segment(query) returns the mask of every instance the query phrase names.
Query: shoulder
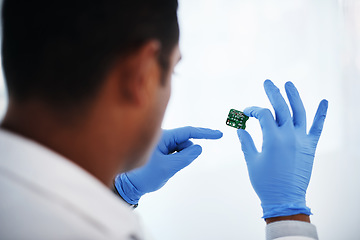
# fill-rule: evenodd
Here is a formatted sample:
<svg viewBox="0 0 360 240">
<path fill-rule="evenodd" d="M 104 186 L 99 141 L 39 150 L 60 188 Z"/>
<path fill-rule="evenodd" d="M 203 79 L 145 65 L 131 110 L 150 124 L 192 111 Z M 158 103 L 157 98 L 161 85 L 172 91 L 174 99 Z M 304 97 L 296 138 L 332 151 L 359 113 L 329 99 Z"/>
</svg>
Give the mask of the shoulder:
<svg viewBox="0 0 360 240">
<path fill-rule="evenodd" d="M 47 192 L 32 185 L 21 184 L 16 179 L 12 179 L 0 173 L 0 188 L 3 194 L 0 200 L 0 238 L 5 239 L 28 239 L 29 235 L 34 239 L 51 239 L 54 235 L 61 239 L 74 239 L 78 238 L 95 239 L 111 239 L 113 238 L 130 240 L 137 239 L 142 239 L 142 229 L 141 224 L 137 216 L 125 205 L 116 199 L 110 200 L 103 196 L 101 197 L 92 196 L 88 201 L 84 201 L 82 206 L 76 202 L 72 202 L 67 199 L 50 192 Z"/>
<path fill-rule="evenodd" d="M 0 160 L 0 187 L 2 194 L 0 201 L 0 239 L 30 239 L 51 239 L 55 237 L 59 239 L 122 239 L 127 240 L 142 239 L 142 228 L 138 217 L 119 199 L 109 189 L 88 173 L 57 154 L 35 143 L 7 134 L 0 134 Z"/>
</svg>

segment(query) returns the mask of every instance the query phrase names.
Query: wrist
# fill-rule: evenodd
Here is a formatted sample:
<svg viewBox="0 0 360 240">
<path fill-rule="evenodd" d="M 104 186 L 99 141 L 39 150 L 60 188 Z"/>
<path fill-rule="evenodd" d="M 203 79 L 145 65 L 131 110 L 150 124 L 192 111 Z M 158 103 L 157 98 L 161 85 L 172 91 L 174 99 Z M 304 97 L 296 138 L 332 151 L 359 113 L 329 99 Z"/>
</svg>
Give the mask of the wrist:
<svg viewBox="0 0 360 240">
<path fill-rule="evenodd" d="M 120 198 L 126 203 L 129 204 L 130 207 L 134 209 L 138 207 L 138 204 L 131 204 L 126 201 L 122 196 L 117 189 L 115 185 L 115 183 L 114 183 L 112 191 Z"/>
<path fill-rule="evenodd" d="M 297 215 L 283 216 L 268 218 L 265 219 L 265 220 L 267 224 L 269 224 L 275 222 L 288 220 L 297 221 L 301 221 L 310 223 L 310 216 L 305 214 L 295 214 Z"/>
<path fill-rule="evenodd" d="M 299 203 L 294 203 L 275 205 L 268 205 L 262 204 L 263 212 L 263 218 L 266 219 L 278 217 L 288 216 L 292 216 L 301 214 L 306 215 L 312 215 L 310 208 L 307 207 L 305 202 L 297 202 Z"/>
<path fill-rule="evenodd" d="M 124 172 L 123 174 L 121 174 L 117 175 L 114 181 L 114 186 L 118 193 L 121 197 L 124 200 L 128 203 L 132 205 L 137 205 L 141 196 L 144 195 L 139 191 L 138 191 L 128 178 Z"/>
</svg>

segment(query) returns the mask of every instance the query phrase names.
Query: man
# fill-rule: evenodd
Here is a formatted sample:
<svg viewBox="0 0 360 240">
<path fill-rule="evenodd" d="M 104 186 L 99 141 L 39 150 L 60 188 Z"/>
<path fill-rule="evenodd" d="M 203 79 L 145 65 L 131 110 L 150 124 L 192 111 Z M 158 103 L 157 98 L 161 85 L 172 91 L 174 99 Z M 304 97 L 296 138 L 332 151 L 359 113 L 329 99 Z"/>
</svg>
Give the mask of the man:
<svg viewBox="0 0 360 240">
<path fill-rule="evenodd" d="M 96 1 L 74 0 L 48 1 L 4 0 L 2 12 L 3 27 L 2 56 L 3 67 L 9 94 L 9 106 L 0 130 L 0 187 L 2 194 L 0 202 L 0 237 L 6 239 L 148 239 L 139 221 L 127 204 L 136 206 L 142 195 L 159 189 L 178 171 L 188 165 L 201 154 L 201 147 L 192 143 L 190 138 L 219 139 L 223 134 L 216 130 L 188 127 L 161 132 L 161 124 L 170 95 L 172 70 L 180 58 L 176 0 L 131 1 L 111 0 Z M 262 152 L 258 153 L 248 133 L 242 130 L 238 131 L 253 186 L 261 200 L 267 225 L 267 238 L 272 239 L 289 236 L 301 236 L 305 239 L 316 239 L 316 228 L 309 223 L 310 209 L 306 207 L 305 196 L 310 177 L 317 142 L 320 136 L 326 113 L 327 101 L 322 101 L 309 134 L 306 134 L 306 122 L 305 111 L 295 87 L 290 82 L 285 85 L 293 113 L 293 118 L 279 91 L 270 81 L 265 81 L 265 89 L 276 112 L 276 121 L 269 110 L 253 107 L 245 109 L 245 114 L 259 119 L 264 133 L 264 142 Z M 110 191 L 114 187 L 118 197 Z"/>
</svg>

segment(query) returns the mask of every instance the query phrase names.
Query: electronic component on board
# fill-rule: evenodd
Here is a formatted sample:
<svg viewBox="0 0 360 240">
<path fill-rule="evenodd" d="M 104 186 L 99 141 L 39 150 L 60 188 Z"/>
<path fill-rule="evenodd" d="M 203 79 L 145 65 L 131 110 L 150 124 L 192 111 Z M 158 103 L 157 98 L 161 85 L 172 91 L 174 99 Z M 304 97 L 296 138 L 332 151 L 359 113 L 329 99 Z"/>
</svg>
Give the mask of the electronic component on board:
<svg viewBox="0 0 360 240">
<path fill-rule="evenodd" d="M 250 118 L 243 113 L 243 112 L 233 109 L 231 109 L 228 115 L 226 122 L 227 125 L 238 129 L 245 129 L 246 127 L 246 121 Z"/>
</svg>

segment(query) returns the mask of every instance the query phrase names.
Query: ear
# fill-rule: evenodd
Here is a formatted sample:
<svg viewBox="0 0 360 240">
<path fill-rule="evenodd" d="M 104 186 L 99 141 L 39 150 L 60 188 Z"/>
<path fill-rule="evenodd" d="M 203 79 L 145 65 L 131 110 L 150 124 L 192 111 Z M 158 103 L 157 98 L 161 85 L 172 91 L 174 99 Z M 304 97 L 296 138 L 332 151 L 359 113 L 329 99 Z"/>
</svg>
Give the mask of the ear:
<svg viewBox="0 0 360 240">
<path fill-rule="evenodd" d="M 119 74 L 118 79 L 121 82 L 119 83 L 120 89 L 120 93 L 125 100 L 129 103 L 139 105 L 147 104 L 153 96 L 155 92 L 154 90 L 160 85 L 161 72 L 160 67 L 158 61 L 158 56 L 161 46 L 158 41 L 153 40 L 148 42 L 140 47 L 139 49 L 122 61 Z"/>
</svg>

